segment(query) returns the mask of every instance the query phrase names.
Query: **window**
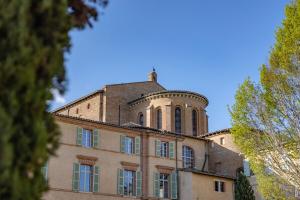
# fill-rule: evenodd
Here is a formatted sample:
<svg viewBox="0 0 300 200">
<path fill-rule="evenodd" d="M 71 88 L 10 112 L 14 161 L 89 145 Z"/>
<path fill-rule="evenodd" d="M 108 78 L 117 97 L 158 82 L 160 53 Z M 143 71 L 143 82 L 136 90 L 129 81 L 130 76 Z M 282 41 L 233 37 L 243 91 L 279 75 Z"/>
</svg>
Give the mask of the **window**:
<svg viewBox="0 0 300 200">
<path fill-rule="evenodd" d="M 225 139 L 226 138 L 222 137 L 220 139 L 220 144 L 223 145 L 225 144 Z"/>
<path fill-rule="evenodd" d="M 169 183 L 168 179 L 169 181 L 169 174 L 166 174 L 160 173 L 159 178 L 160 178 L 159 181 L 159 197 L 162 198 L 168 198 L 169 196 L 169 186 L 168 181 Z"/>
<path fill-rule="evenodd" d="M 194 166 L 194 153 L 193 149 L 187 146 L 183 146 L 182 158 L 183 160 L 183 167 L 186 168 L 193 168 Z"/>
<path fill-rule="evenodd" d="M 134 152 L 134 138 L 129 137 L 125 137 L 124 141 L 125 145 L 124 146 L 125 150 L 124 153 L 131 154 L 135 153 Z"/>
<path fill-rule="evenodd" d="M 76 114 L 79 114 L 79 108 L 76 108 Z"/>
<path fill-rule="evenodd" d="M 178 107 L 176 107 L 175 110 L 175 132 L 177 133 L 181 133 L 181 109 Z"/>
<path fill-rule="evenodd" d="M 197 124 L 198 126 L 197 120 L 198 122 L 197 112 L 198 111 L 194 110 L 192 112 L 192 126 L 193 136 L 197 136 L 198 129 Z"/>
<path fill-rule="evenodd" d="M 156 115 L 157 125 L 157 129 L 162 129 L 162 113 L 161 109 L 158 109 Z"/>
<path fill-rule="evenodd" d="M 218 192 L 225 192 L 225 183 L 222 181 L 215 181 L 215 191 Z"/>
<path fill-rule="evenodd" d="M 90 103 L 87 104 L 87 109 L 90 109 Z"/>
<path fill-rule="evenodd" d="M 91 188 L 92 182 L 92 166 L 88 165 L 80 165 L 80 184 L 79 191 L 82 192 L 91 192 L 92 190 L 92 186 Z"/>
<path fill-rule="evenodd" d="M 163 157 L 169 157 L 169 144 L 170 143 L 166 142 L 161 141 L 160 156 Z"/>
<path fill-rule="evenodd" d="M 138 118 L 138 124 L 142 126 L 144 126 L 144 118 L 143 113 L 139 113 Z"/>
<path fill-rule="evenodd" d="M 124 170 L 124 195 L 129 196 L 134 196 L 135 194 L 135 173 L 134 171 Z"/>
<path fill-rule="evenodd" d="M 82 132 L 82 146 L 88 148 L 92 147 L 92 132 L 91 130 L 83 129 Z"/>
</svg>

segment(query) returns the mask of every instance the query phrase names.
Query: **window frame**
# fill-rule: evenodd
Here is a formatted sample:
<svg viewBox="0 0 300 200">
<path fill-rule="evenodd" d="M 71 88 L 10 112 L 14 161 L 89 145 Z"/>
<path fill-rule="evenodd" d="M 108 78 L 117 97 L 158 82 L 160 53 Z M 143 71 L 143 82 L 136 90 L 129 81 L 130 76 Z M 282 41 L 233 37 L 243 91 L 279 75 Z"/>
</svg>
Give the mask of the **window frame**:
<svg viewBox="0 0 300 200">
<path fill-rule="evenodd" d="M 183 145 L 182 148 L 182 156 L 183 168 L 189 169 L 193 169 L 195 166 L 195 154 L 193 148 L 189 147 L 191 146 Z M 190 152 L 190 155 L 188 155 L 188 152 Z"/>
<path fill-rule="evenodd" d="M 135 154 L 135 138 L 127 136 L 125 136 L 124 139 L 125 140 L 124 143 L 124 153 L 130 155 Z M 128 141 L 131 141 L 131 147 L 130 149 L 129 145 Z M 130 151 L 127 150 L 131 149 L 130 150 Z"/>
<path fill-rule="evenodd" d="M 165 158 L 169 158 L 169 142 L 167 141 L 161 141 L 160 146 L 160 157 Z"/>
<path fill-rule="evenodd" d="M 123 189 L 124 193 L 123 191 L 124 196 L 136 196 L 136 171 L 124 169 L 123 172 L 124 182 Z M 127 194 L 126 193 L 125 191 L 127 191 L 125 188 L 128 182 L 129 185 L 127 178 L 130 178 L 132 182 L 132 186 L 131 187 L 132 191 L 130 192 L 129 190 Z M 131 177 L 129 177 L 129 173 L 131 173 Z M 130 190 L 130 185 L 129 188 Z"/>
<path fill-rule="evenodd" d="M 225 182 L 220 180 L 215 180 L 214 183 L 215 190 L 214 191 L 216 192 L 220 192 L 224 193 L 225 191 Z"/>
<path fill-rule="evenodd" d="M 175 108 L 174 117 L 175 133 L 182 133 L 182 111 L 181 107 L 177 106 Z"/>
<path fill-rule="evenodd" d="M 192 132 L 193 136 L 197 136 L 198 134 L 198 111 L 195 109 L 193 109 L 192 112 Z"/>
<path fill-rule="evenodd" d="M 92 148 L 93 146 L 93 131 L 89 129 L 82 128 L 82 139 L 81 143 L 82 147 L 88 148 Z M 89 134 L 89 138 L 88 136 Z"/>
<path fill-rule="evenodd" d="M 170 174 L 164 173 L 159 173 L 159 198 L 169 198 L 170 196 Z"/>
<path fill-rule="evenodd" d="M 138 123 L 140 126 L 144 126 L 144 115 L 141 111 L 138 115 Z"/>
<path fill-rule="evenodd" d="M 161 108 L 158 108 L 156 111 L 156 128 L 158 129 L 162 129 L 162 112 Z"/>
<path fill-rule="evenodd" d="M 93 165 L 79 164 L 79 192 L 89 192 L 93 192 L 93 171 L 94 167 Z M 84 175 L 83 189 L 81 188 L 82 186 L 82 172 Z M 88 182 L 88 191 L 86 189 L 86 185 Z M 87 183 L 86 178 L 89 177 L 88 181 Z M 82 167 L 86 169 L 83 169 L 83 173 L 82 171 Z M 87 168 L 88 166 L 89 170 Z"/>
</svg>

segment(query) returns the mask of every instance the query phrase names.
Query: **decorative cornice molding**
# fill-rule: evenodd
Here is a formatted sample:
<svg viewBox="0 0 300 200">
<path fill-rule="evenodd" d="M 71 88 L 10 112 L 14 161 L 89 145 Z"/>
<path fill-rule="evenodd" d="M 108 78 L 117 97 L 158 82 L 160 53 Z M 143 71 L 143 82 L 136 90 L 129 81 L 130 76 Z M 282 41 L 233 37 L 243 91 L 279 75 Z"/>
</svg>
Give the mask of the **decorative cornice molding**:
<svg viewBox="0 0 300 200">
<path fill-rule="evenodd" d="M 92 165 L 96 165 L 95 164 L 98 159 L 97 157 L 88 156 L 82 155 L 78 155 L 76 156 L 79 161 L 80 164 Z"/>
<path fill-rule="evenodd" d="M 200 94 L 194 92 L 186 91 L 179 91 L 175 90 L 173 91 L 163 91 L 151 93 L 145 96 L 132 101 L 128 103 L 131 106 L 129 107 L 134 107 L 134 106 L 147 101 L 162 98 L 178 97 L 182 97 L 194 99 L 201 101 L 206 107 L 209 104 L 208 99 L 204 96 Z"/>
</svg>

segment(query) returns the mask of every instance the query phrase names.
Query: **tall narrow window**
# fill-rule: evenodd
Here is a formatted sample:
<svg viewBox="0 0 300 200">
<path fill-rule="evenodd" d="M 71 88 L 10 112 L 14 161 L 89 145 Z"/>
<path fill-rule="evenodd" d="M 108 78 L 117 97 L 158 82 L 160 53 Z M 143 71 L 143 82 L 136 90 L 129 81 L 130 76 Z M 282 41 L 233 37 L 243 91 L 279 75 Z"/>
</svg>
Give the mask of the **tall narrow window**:
<svg viewBox="0 0 300 200">
<path fill-rule="evenodd" d="M 144 118 L 143 113 L 139 113 L 138 118 L 138 124 L 142 126 L 144 126 Z"/>
<path fill-rule="evenodd" d="M 193 136 L 197 136 L 198 129 L 197 128 L 198 123 L 196 122 L 198 121 L 197 112 L 198 111 L 194 110 L 192 112 L 192 126 Z"/>
<path fill-rule="evenodd" d="M 88 165 L 80 165 L 80 191 L 83 192 L 91 192 L 92 190 L 92 186 L 91 188 L 92 182 L 92 166 Z"/>
<path fill-rule="evenodd" d="M 158 109 L 156 114 L 157 120 L 156 118 L 157 122 L 157 129 L 161 129 L 162 127 L 162 113 L 161 109 Z"/>
<path fill-rule="evenodd" d="M 169 196 L 169 183 L 168 185 L 169 179 L 169 174 L 165 174 L 161 173 L 160 175 L 159 186 L 159 197 L 162 198 L 168 198 Z"/>
<path fill-rule="evenodd" d="M 87 148 L 91 148 L 92 146 L 92 134 L 91 130 L 83 129 L 82 134 L 82 146 Z"/>
<path fill-rule="evenodd" d="M 182 150 L 183 149 L 182 155 L 183 165 L 184 168 L 194 168 L 194 153 L 193 149 L 187 146 L 183 146 Z"/>
<path fill-rule="evenodd" d="M 134 196 L 135 194 L 135 173 L 134 171 L 124 170 L 124 195 L 129 196 Z"/>
<path fill-rule="evenodd" d="M 177 133 L 181 133 L 181 109 L 178 107 L 176 107 L 175 110 L 175 132 Z"/>
</svg>

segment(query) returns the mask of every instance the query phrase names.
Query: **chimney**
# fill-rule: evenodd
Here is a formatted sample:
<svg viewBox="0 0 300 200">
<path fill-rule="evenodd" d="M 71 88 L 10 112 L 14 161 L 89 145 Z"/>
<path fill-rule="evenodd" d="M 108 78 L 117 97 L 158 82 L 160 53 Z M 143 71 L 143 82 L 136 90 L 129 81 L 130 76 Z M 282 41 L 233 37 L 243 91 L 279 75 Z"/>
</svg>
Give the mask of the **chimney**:
<svg viewBox="0 0 300 200">
<path fill-rule="evenodd" d="M 155 68 L 153 68 L 152 72 L 149 73 L 148 77 L 148 81 L 157 82 L 157 74 L 155 70 Z"/>
</svg>

